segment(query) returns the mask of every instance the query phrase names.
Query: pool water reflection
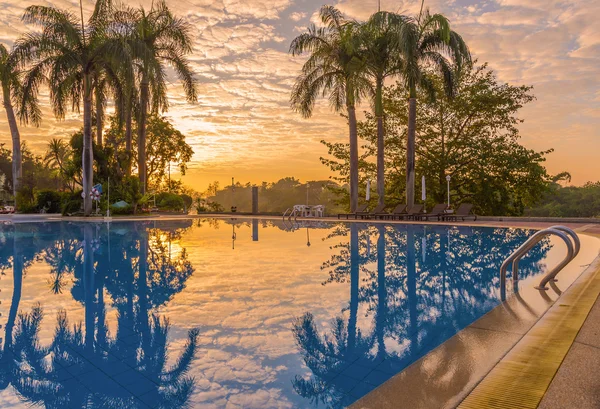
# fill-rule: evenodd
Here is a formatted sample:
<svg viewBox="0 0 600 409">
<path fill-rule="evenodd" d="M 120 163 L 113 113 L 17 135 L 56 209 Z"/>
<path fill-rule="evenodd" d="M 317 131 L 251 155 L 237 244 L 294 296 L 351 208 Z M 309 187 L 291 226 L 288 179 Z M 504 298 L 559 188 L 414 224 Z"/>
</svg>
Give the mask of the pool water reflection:
<svg viewBox="0 0 600 409">
<path fill-rule="evenodd" d="M 0 409 L 25 407 L 70 408 L 97 407 L 110 408 L 266 408 L 345 407 L 361 397 L 499 304 L 499 267 L 504 258 L 532 233 L 526 230 L 501 228 L 309 223 L 305 226 L 291 226 L 273 220 L 203 220 L 94 223 L 29 223 L 0 225 L 0 332 Z M 522 279 L 539 273 L 553 244 L 547 240 L 535 248 L 519 265 Z"/>
</svg>

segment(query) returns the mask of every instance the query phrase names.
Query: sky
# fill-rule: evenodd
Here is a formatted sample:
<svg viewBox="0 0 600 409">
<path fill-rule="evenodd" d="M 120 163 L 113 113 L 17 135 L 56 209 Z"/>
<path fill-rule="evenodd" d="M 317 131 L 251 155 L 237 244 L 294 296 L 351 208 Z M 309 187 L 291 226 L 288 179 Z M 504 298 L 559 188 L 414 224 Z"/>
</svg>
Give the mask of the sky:
<svg viewBox="0 0 600 409">
<path fill-rule="evenodd" d="M 311 119 L 303 119 L 289 108 L 289 92 L 304 60 L 287 54 L 289 43 L 313 21 L 324 0 L 167 0 L 167 4 L 176 14 L 189 20 L 193 26 L 194 50 L 190 58 L 199 82 L 199 101 L 195 104 L 186 104 L 180 84 L 175 79 L 169 84 L 171 110 L 166 114 L 186 136 L 195 153 L 184 182 L 200 192 L 216 179 L 223 185 L 230 184 L 232 177 L 241 182 L 275 181 L 282 177 L 293 176 L 303 180 L 326 179 L 330 174 L 318 159 L 328 153 L 319 140 L 347 141 L 347 129 L 344 119 L 330 110 L 326 101 L 319 101 Z M 433 12 L 441 12 L 451 19 L 452 28 L 464 37 L 474 57 L 489 64 L 500 80 L 515 85 L 533 85 L 536 101 L 521 109 L 520 116 L 526 121 L 521 125 L 522 145 L 535 150 L 554 149 L 545 166 L 552 175 L 565 170 L 572 174 L 574 185 L 600 180 L 600 161 L 596 160 L 600 147 L 600 27 L 595 19 L 600 12 L 600 3 L 596 0 L 445 0 L 426 0 L 425 5 Z M 72 114 L 58 123 L 48 109 L 47 90 L 41 98 L 44 107 L 44 120 L 40 128 L 22 127 L 22 137 L 36 153 L 42 153 L 50 138 L 68 138 L 71 132 L 82 125 L 82 115 Z M 9 45 L 29 28 L 20 21 L 24 8 L 32 4 L 47 4 L 78 12 L 78 2 L 63 0 L 48 2 L 37 0 L 0 0 L 0 42 Z M 333 0 L 328 3 L 340 8 L 349 18 L 365 19 L 377 9 L 377 0 Z M 420 0 L 381 1 L 381 9 L 416 15 L 420 5 Z M 10 134 L 3 109 L 0 105 L 0 142 L 10 146 Z M 83 0 L 85 16 L 91 13 L 93 1 Z M 144 0 L 139 3 L 149 8 L 151 2 Z"/>
</svg>

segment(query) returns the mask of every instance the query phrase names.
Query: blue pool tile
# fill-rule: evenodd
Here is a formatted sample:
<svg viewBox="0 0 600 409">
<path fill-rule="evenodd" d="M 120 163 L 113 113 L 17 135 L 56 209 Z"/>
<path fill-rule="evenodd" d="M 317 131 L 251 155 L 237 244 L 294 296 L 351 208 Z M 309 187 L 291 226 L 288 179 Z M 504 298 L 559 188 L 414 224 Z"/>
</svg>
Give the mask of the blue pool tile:
<svg viewBox="0 0 600 409">
<path fill-rule="evenodd" d="M 360 382 L 350 391 L 350 395 L 355 399 L 359 399 L 367 394 L 376 388 L 376 386 L 369 384 L 365 382 Z"/>
<path fill-rule="evenodd" d="M 149 380 L 145 379 L 138 379 L 134 383 L 124 386 L 127 390 L 131 392 L 134 396 L 138 397 L 158 388 L 158 386 L 153 382 Z"/>
<path fill-rule="evenodd" d="M 372 371 L 365 377 L 364 382 L 368 383 L 372 385 L 376 386 L 380 385 L 392 377 L 390 376 L 393 376 L 388 373 L 376 369 Z"/>
<path fill-rule="evenodd" d="M 352 378 L 360 381 L 364 379 L 373 369 L 368 367 L 363 366 L 357 363 L 353 363 L 341 373 Z"/>
<path fill-rule="evenodd" d="M 359 382 L 359 381 L 343 374 L 340 374 L 333 379 L 329 384 L 335 385 L 336 388 L 345 393 L 349 393 Z"/>
</svg>

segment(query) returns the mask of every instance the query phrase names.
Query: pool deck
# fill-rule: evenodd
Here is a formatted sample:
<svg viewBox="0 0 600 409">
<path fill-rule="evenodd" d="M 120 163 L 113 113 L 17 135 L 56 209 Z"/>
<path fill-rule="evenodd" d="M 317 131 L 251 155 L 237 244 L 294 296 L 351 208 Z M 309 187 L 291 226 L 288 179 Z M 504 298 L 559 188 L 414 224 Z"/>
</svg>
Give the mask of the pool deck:
<svg viewBox="0 0 600 409">
<path fill-rule="evenodd" d="M 350 409 L 421 408 L 536 408 L 550 409 L 561 408 L 600 409 L 600 256 L 594 261 L 583 273 L 575 275 L 564 292 L 557 290 L 541 296 L 537 290 L 525 289 L 433 350 L 428 354 L 352 405 Z M 600 224 L 595 220 L 560 220 L 542 221 L 538 219 L 512 218 L 508 220 L 486 219 L 473 222 L 426 222 L 432 224 L 527 228 L 540 229 L 558 224 L 566 225 L 581 234 L 600 238 Z M 58 215 L 0 216 L 0 221 L 19 222 L 54 221 L 64 220 Z M 216 217 L 243 219 L 257 218 L 282 220 L 280 216 L 220 215 Z M 111 222 L 158 219 L 154 216 L 141 218 L 113 218 Z M 64 218 L 69 221 L 103 222 L 102 218 Z M 187 219 L 191 216 L 161 216 L 160 220 Z M 320 218 L 325 222 L 338 222 L 337 218 Z M 194 215 L 193 218 L 206 218 L 210 215 Z M 409 224 L 416 223 L 403 221 L 395 223 Z"/>
</svg>

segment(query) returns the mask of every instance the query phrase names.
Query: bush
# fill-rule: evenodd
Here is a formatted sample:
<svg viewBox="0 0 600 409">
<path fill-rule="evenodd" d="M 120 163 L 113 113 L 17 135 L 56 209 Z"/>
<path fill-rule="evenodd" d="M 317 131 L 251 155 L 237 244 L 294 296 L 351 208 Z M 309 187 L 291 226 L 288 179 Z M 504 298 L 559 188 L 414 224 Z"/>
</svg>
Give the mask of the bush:
<svg viewBox="0 0 600 409">
<path fill-rule="evenodd" d="M 61 212 L 63 216 L 66 216 L 71 215 L 80 211 L 81 211 L 82 207 L 82 201 L 81 199 L 79 200 L 69 200 L 62 205 L 62 210 Z"/>
<path fill-rule="evenodd" d="M 117 207 L 111 206 L 111 215 L 130 215 L 134 214 L 134 210 L 133 206 L 129 205 L 125 207 Z"/>
<path fill-rule="evenodd" d="M 216 202 L 209 202 L 208 204 L 207 202 L 208 209 L 213 212 L 219 213 L 224 211 L 224 207 L 220 204 Z"/>
<path fill-rule="evenodd" d="M 184 208 L 184 202 L 183 198 L 178 195 L 166 192 L 164 192 L 157 195 L 156 198 L 157 207 L 162 210 L 179 211 Z"/>
<path fill-rule="evenodd" d="M 43 208 L 48 213 L 57 213 L 61 212 L 63 197 L 60 192 L 54 190 L 47 189 L 38 191 L 36 196 L 37 208 L 40 212 Z"/>
<path fill-rule="evenodd" d="M 62 210 L 61 212 L 63 216 L 65 216 L 76 213 L 83 210 L 82 205 L 83 207 L 83 200 L 81 196 L 82 190 L 79 190 L 71 194 L 67 193 L 63 199 Z"/>
</svg>

